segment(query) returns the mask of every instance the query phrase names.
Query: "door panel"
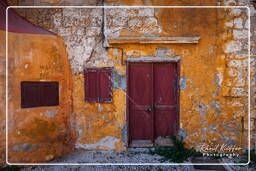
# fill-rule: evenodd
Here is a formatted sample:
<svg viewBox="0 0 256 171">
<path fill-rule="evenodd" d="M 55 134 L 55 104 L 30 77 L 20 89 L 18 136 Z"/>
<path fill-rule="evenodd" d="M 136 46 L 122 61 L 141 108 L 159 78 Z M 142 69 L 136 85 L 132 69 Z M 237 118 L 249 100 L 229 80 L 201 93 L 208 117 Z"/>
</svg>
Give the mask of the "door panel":
<svg viewBox="0 0 256 171">
<path fill-rule="evenodd" d="M 133 131 L 131 132 L 132 134 L 132 140 L 151 140 L 152 130 L 151 128 L 152 124 L 152 119 L 151 114 L 144 110 L 133 110 L 132 113 L 133 111 L 131 118 L 130 118 L 132 123 L 131 127 Z"/>
<path fill-rule="evenodd" d="M 176 103 L 175 95 L 176 87 L 176 81 L 175 77 L 176 73 L 175 69 L 176 67 L 174 63 L 166 64 L 162 64 L 158 63 L 160 64 L 154 64 L 154 104 L 158 106 L 166 106 L 175 105 Z"/>
<path fill-rule="evenodd" d="M 176 117 L 175 119 L 176 110 L 174 109 L 172 110 L 156 110 L 155 115 L 155 121 L 154 119 L 155 127 L 155 138 L 159 137 L 163 137 L 163 138 L 171 135 L 175 135 L 175 129 L 177 125 L 176 124 Z"/>
<path fill-rule="evenodd" d="M 156 63 L 158 64 L 154 64 L 154 120 L 155 118 L 154 124 L 154 128 L 155 132 L 154 136 L 155 138 L 160 137 L 164 137 L 172 135 L 174 136 L 177 125 L 176 126 L 177 118 L 177 99 L 176 101 L 177 93 L 177 79 L 176 64 L 174 63 L 166 63 L 168 64 Z"/>
<path fill-rule="evenodd" d="M 129 78 L 128 86 L 129 88 L 128 96 L 129 106 L 129 133 L 130 143 L 132 147 L 134 142 L 140 140 L 151 140 L 150 142 L 154 143 L 155 139 L 157 144 L 164 138 L 171 135 L 175 135 L 178 127 L 178 121 L 177 94 L 178 90 L 177 85 L 177 63 L 130 63 L 128 68 Z"/>
<path fill-rule="evenodd" d="M 130 117 L 130 139 L 133 140 L 148 140 L 152 139 L 152 133 L 153 129 L 152 124 L 153 123 L 152 118 L 152 111 L 148 111 L 148 108 L 151 106 L 152 102 L 152 64 L 131 64 L 129 67 L 129 103 L 130 111 L 129 109 Z"/>
</svg>

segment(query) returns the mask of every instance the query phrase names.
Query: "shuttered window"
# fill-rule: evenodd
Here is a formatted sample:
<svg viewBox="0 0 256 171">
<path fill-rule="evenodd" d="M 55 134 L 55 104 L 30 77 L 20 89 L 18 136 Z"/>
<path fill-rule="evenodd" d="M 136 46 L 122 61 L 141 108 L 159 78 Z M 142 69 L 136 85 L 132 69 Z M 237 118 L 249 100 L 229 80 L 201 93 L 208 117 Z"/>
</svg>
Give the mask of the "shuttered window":
<svg viewBox="0 0 256 171">
<path fill-rule="evenodd" d="M 59 105 L 59 86 L 58 82 L 36 82 L 28 81 L 25 81 L 21 82 L 21 107 L 23 108 L 27 108 L 45 106 L 55 106 Z"/>
<path fill-rule="evenodd" d="M 85 86 L 85 101 L 88 102 L 93 102 L 108 103 L 112 102 L 112 90 L 111 71 L 112 71 L 111 68 L 88 68 L 84 70 Z"/>
</svg>

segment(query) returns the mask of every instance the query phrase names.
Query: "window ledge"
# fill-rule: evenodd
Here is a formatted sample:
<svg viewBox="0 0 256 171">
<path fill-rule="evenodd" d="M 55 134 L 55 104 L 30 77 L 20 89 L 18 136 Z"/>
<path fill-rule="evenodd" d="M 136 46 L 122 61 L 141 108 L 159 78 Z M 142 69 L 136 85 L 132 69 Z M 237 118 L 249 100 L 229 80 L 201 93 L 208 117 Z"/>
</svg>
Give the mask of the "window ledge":
<svg viewBox="0 0 256 171">
<path fill-rule="evenodd" d="M 184 37 L 116 37 L 108 38 L 107 41 L 107 46 L 118 44 L 156 44 L 194 44 L 199 43 L 200 37 L 198 36 L 186 36 Z"/>
</svg>

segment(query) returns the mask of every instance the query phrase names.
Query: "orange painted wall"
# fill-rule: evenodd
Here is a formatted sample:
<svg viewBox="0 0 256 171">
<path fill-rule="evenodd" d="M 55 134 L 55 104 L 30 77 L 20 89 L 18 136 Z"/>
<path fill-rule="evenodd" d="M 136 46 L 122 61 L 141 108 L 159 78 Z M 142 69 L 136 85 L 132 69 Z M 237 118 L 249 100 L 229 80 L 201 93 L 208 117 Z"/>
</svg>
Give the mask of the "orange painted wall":
<svg viewBox="0 0 256 171">
<path fill-rule="evenodd" d="M 245 9 L 239 12 L 228 9 L 155 9 L 154 13 L 148 16 L 133 8 L 125 14 L 122 9 L 114 11 L 107 18 L 118 23 L 113 23 L 104 28 L 116 31 L 120 37 L 152 36 L 160 37 L 165 36 L 200 36 L 199 44 L 126 44 L 116 45 L 106 50 L 106 57 L 104 53 L 94 53 L 89 61 L 76 53 L 80 48 L 81 43 L 75 38 L 83 36 L 86 40 L 86 33 L 73 38 L 68 33 L 76 29 L 81 31 L 86 26 L 78 23 L 93 22 L 77 17 L 76 11 L 62 10 L 56 12 L 53 18 L 38 20 L 41 16 L 36 13 L 31 18 L 32 22 L 63 34 L 70 51 L 69 62 L 61 39 L 53 36 L 27 35 L 10 34 L 10 46 L 17 50 L 10 52 L 10 73 L 16 78 L 10 85 L 13 92 L 11 109 L 11 131 L 10 152 L 17 157 L 9 160 L 17 161 L 25 153 L 27 161 L 42 161 L 50 159 L 64 153 L 66 146 L 72 144 L 64 141 L 68 139 L 71 143 L 75 133 L 71 132 L 70 137 L 61 139 L 65 133 L 70 131 L 69 125 L 74 125 L 78 135 L 74 146 L 79 149 L 100 150 L 125 150 L 127 136 L 126 87 L 113 87 L 113 102 L 109 104 L 97 103 L 85 103 L 84 98 L 84 82 L 83 71 L 75 68 L 91 67 L 112 67 L 118 78 L 112 78 L 117 82 L 126 78 L 126 66 L 123 62 L 127 57 L 156 56 L 159 48 L 167 48 L 166 57 L 180 56 L 181 60 L 180 71 L 181 84 L 180 97 L 180 129 L 186 134 L 185 141 L 187 146 L 194 147 L 201 143 L 228 143 L 247 148 L 248 94 L 247 66 L 248 58 L 246 48 L 246 38 L 240 38 L 242 33 L 247 31 Z M 37 108 L 29 110 L 19 109 L 19 82 L 24 79 L 37 80 L 59 80 L 63 85 L 62 90 L 61 107 Z M 139 0 L 130 1 L 124 0 L 106 0 L 106 2 L 122 5 L 224 5 L 224 1 L 219 4 L 214 0 L 200 1 L 176 1 L 154 0 L 149 3 Z M 67 21 L 58 13 L 63 13 L 76 23 L 67 28 L 62 25 L 53 26 L 53 21 Z M 12 148 L 23 143 L 36 144 L 28 147 L 36 149 L 28 152 L 15 152 Z M 54 118 L 46 117 L 47 113 L 55 110 L 59 111 Z M 123 21 L 127 22 L 125 27 L 113 28 Z M 74 67 L 73 73 L 69 71 L 68 62 Z M 33 49 L 32 55 L 36 60 L 30 61 L 31 52 L 27 49 Z M 33 157 L 39 152 L 43 154 L 37 158 Z M 25 113 L 30 112 L 29 117 L 24 118 Z M 91 50 L 85 46 L 86 52 Z M 74 89 L 69 88 L 71 82 Z M 73 20 L 72 15 L 78 20 Z M 231 46 L 234 41 L 236 46 Z M 72 99 L 73 104 L 67 99 Z M 31 15 L 32 11 L 27 11 Z"/>
<path fill-rule="evenodd" d="M 61 38 L 56 36 L 9 33 L 8 36 L 9 49 L 8 54 L 9 69 L 8 74 L 8 93 L 9 97 L 8 104 L 8 144 L 9 148 L 8 150 L 9 156 L 8 160 L 10 163 L 21 162 L 42 162 L 50 160 L 56 157 L 66 154 L 72 150 L 73 140 L 71 126 L 72 118 L 72 105 L 71 96 L 72 86 L 70 78 L 70 68 L 64 44 Z M 27 108 L 21 108 L 20 85 L 21 81 L 59 81 L 59 106 Z M 5 113 L 1 109 L 1 126 L 4 126 L 4 117 Z M 5 137 L 5 132 L 1 129 L 1 137 Z M 1 51 L 1 59 L 6 56 L 2 53 L 5 51 Z M 1 31 L 0 34 L 2 39 L 5 32 Z M 1 49 L 4 49 L 4 42 L 1 42 Z M 4 87 L 1 83 L 1 94 Z M 3 148 L 1 145 L 1 152 L 4 152 Z M 0 107 L 4 106 L 2 102 Z"/>
</svg>

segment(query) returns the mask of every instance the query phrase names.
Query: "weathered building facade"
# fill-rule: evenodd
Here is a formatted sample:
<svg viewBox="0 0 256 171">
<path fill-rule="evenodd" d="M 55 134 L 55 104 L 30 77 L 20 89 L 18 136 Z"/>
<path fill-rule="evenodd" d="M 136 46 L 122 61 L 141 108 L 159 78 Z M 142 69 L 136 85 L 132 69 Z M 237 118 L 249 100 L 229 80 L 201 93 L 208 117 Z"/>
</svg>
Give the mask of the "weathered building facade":
<svg viewBox="0 0 256 171">
<path fill-rule="evenodd" d="M 15 5 L 76 5 L 105 6 L 106 8 L 85 7 L 87 8 L 15 9 L 18 13 L 34 24 L 54 32 L 64 40 L 71 72 L 64 74 L 63 78 L 58 76 L 52 77 L 48 73 L 56 68 L 53 59 L 63 58 L 64 54 L 57 55 L 51 51 L 49 58 L 40 56 L 50 67 L 40 67 L 39 62 L 31 64 L 35 69 L 35 73 L 44 73 L 38 81 L 49 80 L 58 81 L 62 79 L 71 80 L 70 85 L 64 93 L 60 92 L 60 100 L 66 97 L 71 109 L 66 109 L 67 105 L 56 107 L 65 111 L 65 115 L 59 114 L 53 117 L 41 116 L 42 107 L 32 109 L 28 108 L 20 114 L 15 111 L 10 110 L 9 116 L 17 116 L 14 120 L 10 117 L 10 122 L 20 121 L 19 117 L 28 118 L 18 124 L 9 124 L 10 133 L 9 150 L 12 155 L 10 162 L 21 162 L 21 155 L 27 162 L 49 160 L 59 155 L 57 151 L 65 149 L 65 145 L 52 147 L 56 150 L 51 150 L 49 146 L 40 145 L 41 138 L 48 143 L 52 144 L 51 136 L 56 138 L 62 134 L 49 135 L 45 131 L 49 129 L 49 134 L 62 117 L 67 117 L 68 135 L 63 142 L 75 139 L 73 145 L 76 149 L 93 150 L 125 150 L 130 146 L 149 146 L 169 143 L 165 137 L 168 135 L 183 136 L 187 146 L 194 147 L 201 143 L 216 144 L 231 144 L 248 149 L 248 119 L 252 121 L 252 135 L 254 134 L 255 112 L 255 38 L 256 34 L 255 25 L 255 9 L 248 1 L 238 0 L 219 1 L 215 0 L 199 1 L 144 1 L 136 0 L 132 1 L 120 0 L 90 1 L 49 0 L 35 1 L 9 1 Z M 132 7 L 133 5 L 184 6 L 248 6 L 237 8 L 196 8 L 184 7 L 174 8 Z M 17 81 L 15 97 L 19 97 L 20 91 L 18 84 L 22 81 L 33 81 L 31 71 L 28 76 L 16 75 Z M 34 49 L 46 47 L 49 40 L 40 37 L 32 39 L 42 42 L 21 49 Z M 248 89 L 249 85 L 248 67 L 250 61 L 251 109 L 251 118 L 248 118 Z M 46 150 L 48 154 L 43 154 L 37 159 L 32 153 Z M 251 8 L 251 32 L 248 34 L 249 26 L 248 8 Z M 251 40 L 251 61 L 248 55 L 248 35 Z M 29 148 L 17 151 L 17 145 L 28 144 Z M 16 72 L 20 74 L 26 72 L 18 70 L 23 66 L 17 66 Z M 20 98 L 11 100 L 19 106 Z M 56 112 L 56 108 L 47 109 L 49 113 Z M 65 94 L 68 90 L 72 95 Z M 38 121 L 39 114 L 42 120 Z M 126 5 L 131 7 L 118 7 Z M 32 54 L 33 59 L 38 58 Z M 59 130 L 64 130 L 60 125 Z M 43 132 L 40 128 L 46 128 Z M 31 127 L 27 124 L 36 126 Z M 109 6 L 118 6 L 114 8 Z"/>
</svg>

